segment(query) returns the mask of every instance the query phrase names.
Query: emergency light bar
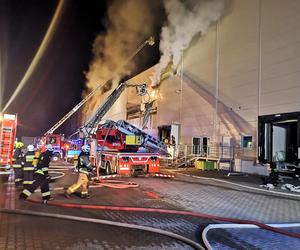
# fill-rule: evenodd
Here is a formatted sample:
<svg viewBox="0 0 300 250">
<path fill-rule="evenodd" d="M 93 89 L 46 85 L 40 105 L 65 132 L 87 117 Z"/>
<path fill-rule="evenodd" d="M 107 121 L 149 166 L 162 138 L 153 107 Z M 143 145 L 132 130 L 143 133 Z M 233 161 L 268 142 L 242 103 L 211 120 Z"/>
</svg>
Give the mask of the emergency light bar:
<svg viewBox="0 0 300 250">
<path fill-rule="evenodd" d="M 10 114 L 4 114 L 3 116 L 4 120 L 16 120 L 16 115 Z"/>
</svg>

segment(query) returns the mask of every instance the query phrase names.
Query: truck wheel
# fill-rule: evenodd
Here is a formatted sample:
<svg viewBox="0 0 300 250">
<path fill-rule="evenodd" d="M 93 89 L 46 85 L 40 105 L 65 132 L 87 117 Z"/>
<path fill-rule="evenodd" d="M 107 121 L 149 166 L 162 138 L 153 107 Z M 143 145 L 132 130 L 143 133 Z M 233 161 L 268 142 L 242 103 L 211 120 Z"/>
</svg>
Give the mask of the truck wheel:
<svg viewBox="0 0 300 250">
<path fill-rule="evenodd" d="M 52 157 L 52 161 L 56 161 L 55 162 L 59 160 L 60 160 L 61 156 L 60 158 L 60 154 L 55 153 Z"/>
<path fill-rule="evenodd" d="M 105 169 L 105 173 L 106 175 L 110 175 L 112 173 L 111 170 L 110 162 L 106 162 Z"/>
</svg>

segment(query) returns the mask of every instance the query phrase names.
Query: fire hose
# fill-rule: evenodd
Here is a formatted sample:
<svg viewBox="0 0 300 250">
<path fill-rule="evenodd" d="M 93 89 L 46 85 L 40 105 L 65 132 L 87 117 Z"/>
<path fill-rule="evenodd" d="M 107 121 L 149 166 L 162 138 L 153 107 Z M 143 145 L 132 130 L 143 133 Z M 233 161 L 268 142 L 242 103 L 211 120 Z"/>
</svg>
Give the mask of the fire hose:
<svg viewBox="0 0 300 250">
<path fill-rule="evenodd" d="M 242 224 L 251 224 L 261 228 L 267 230 L 284 235 L 300 239 L 300 234 L 288 231 L 278 228 L 262 223 L 256 221 L 224 217 L 195 212 L 189 211 L 172 210 L 152 208 L 131 207 L 117 206 L 94 205 L 82 204 L 61 203 L 53 202 L 49 202 L 48 205 L 69 208 L 93 209 L 100 210 L 118 211 L 137 212 L 161 213 L 166 214 L 186 215 L 195 217 L 203 219 L 210 219 L 225 222 L 235 223 Z M 103 180 L 90 187 L 101 187 L 103 186 L 115 188 L 121 188 L 136 187 L 139 185 L 135 183 L 115 180 Z M 30 200 L 34 203 L 35 201 Z"/>
<path fill-rule="evenodd" d="M 244 228 L 248 229 L 250 228 L 254 229 L 258 228 L 257 226 L 249 224 L 242 224 L 244 225 L 238 224 L 211 224 L 207 226 L 206 226 L 202 233 L 202 238 L 205 245 L 208 250 L 213 250 L 213 249 L 207 238 L 207 234 L 209 230 L 214 229 L 236 229 L 236 228 L 240 229 Z M 300 225 L 300 223 L 291 223 L 287 224 L 266 224 L 269 226 L 282 228 L 287 227 L 299 227 Z"/>
<path fill-rule="evenodd" d="M 173 210 L 164 209 L 150 208 L 135 207 L 115 206 L 98 205 L 78 204 L 64 203 L 52 202 L 48 202 L 48 205 L 61 207 L 68 208 L 93 209 L 98 210 L 115 211 L 138 212 L 158 213 L 165 214 L 183 215 L 190 216 L 203 219 L 209 219 L 218 221 L 234 223 L 243 224 L 252 224 L 257 226 L 263 229 L 282 234 L 291 237 L 300 239 L 300 234 L 283 230 L 279 228 L 273 227 L 266 224 L 251 220 L 238 219 L 218 216 L 212 215 L 196 212 L 189 211 Z M 36 202 L 31 200 L 29 201 Z"/>
<path fill-rule="evenodd" d="M 137 183 L 133 182 L 129 182 L 117 180 L 102 180 L 98 182 L 93 181 L 94 185 L 91 185 L 88 187 L 92 188 L 105 187 L 121 189 L 128 188 L 134 188 L 140 186 Z"/>
</svg>

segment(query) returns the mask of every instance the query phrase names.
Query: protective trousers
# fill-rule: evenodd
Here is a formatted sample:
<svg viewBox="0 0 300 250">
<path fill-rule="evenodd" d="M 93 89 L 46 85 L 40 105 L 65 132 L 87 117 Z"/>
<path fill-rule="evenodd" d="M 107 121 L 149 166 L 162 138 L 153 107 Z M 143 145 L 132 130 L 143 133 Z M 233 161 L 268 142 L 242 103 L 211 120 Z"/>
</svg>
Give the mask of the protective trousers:
<svg viewBox="0 0 300 250">
<path fill-rule="evenodd" d="M 29 184 L 30 185 L 33 183 L 34 167 L 32 164 L 34 160 L 35 157 L 34 152 L 27 152 L 25 155 L 25 163 L 23 169 L 23 184 L 24 188 L 29 188 Z"/>
<path fill-rule="evenodd" d="M 81 187 L 82 187 L 81 194 L 82 197 L 84 197 L 88 195 L 88 178 L 87 174 L 81 173 L 79 173 L 78 179 L 76 183 L 71 186 L 67 189 L 67 192 L 69 195 L 73 193 Z"/>
<path fill-rule="evenodd" d="M 34 167 L 24 167 L 23 174 L 23 184 L 24 188 L 28 189 L 31 184 L 33 184 L 34 172 Z"/>
<path fill-rule="evenodd" d="M 20 164 L 13 164 L 13 166 L 15 177 L 15 185 L 17 186 L 21 186 L 23 181 L 23 166 Z"/>
<path fill-rule="evenodd" d="M 41 174 L 36 174 L 35 172 L 34 177 L 34 181 L 28 188 L 24 189 L 22 193 L 20 195 L 20 199 L 26 199 L 39 187 L 41 188 L 42 198 L 43 200 L 47 200 L 50 198 L 49 183 L 49 182 L 45 175 Z"/>
</svg>

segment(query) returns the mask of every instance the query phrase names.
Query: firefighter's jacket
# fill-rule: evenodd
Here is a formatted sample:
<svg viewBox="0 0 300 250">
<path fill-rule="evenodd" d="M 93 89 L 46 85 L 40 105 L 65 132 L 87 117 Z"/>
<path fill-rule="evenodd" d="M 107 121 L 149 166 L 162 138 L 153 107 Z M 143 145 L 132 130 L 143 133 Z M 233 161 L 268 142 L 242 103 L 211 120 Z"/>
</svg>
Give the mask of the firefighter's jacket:
<svg viewBox="0 0 300 250">
<path fill-rule="evenodd" d="M 35 167 L 36 168 L 39 161 L 40 160 L 41 152 L 40 150 L 36 150 L 34 156 L 33 162 L 32 163 L 33 167 Z"/>
<path fill-rule="evenodd" d="M 16 148 L 13 155 L 13 168 L 22 168 L 24 163 L 24 155 L 21 149 L 20 148 Z"/>
<path fill-rule="evenodd" d="M 33 151 L 28 151 L 25 155 L 24 171 L 29 171 L 34 170 L 33 161 L 35 156 L 35 152 Z"/>
<path fill-rule="evenodd" d="M 90 154 L 86 152 L 81 152 L 78 157 L 78 163 L 77 168 L 79 172 L 79 173 L 83 173 L 89 175 L 89 174 L 93 169 L 93 168 L 89 159 Z"/>
<path fill-rule="evenodd" d="M 51 158 L 53 154 L 52 152 L 47 150 L 48 151 L 42 152 L 38 161 L 35 173 L 43 175 L 48 176 L 48 170 L 51 159 Z"/>
</svg>

